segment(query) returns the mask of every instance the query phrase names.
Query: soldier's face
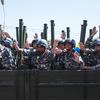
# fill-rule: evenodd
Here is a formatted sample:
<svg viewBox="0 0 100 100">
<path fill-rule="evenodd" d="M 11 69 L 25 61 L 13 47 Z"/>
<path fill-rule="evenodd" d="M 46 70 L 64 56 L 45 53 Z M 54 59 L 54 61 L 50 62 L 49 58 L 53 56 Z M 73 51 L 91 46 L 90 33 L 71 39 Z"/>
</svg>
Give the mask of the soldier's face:
<svg viewBox="0 0 100 100">
<path fill-rule="evenodd" d="M 72 45 L 70 43 L 66 43 L 65 48 L 66 49 L 71 50 L 72 49 Z"/>
<path fill-rule="evenodd" d="M 45 50 L 46 49 L 42 46 L 37 45 L 39 46 L 36 47 L 36 51 L 40 52 L 44 52 Z"/>
<path fill-rule="evenodd" d="M 5 39 L 6 39 L 7 36 L 4 34 L 2 34 L 2 38 Z"/>
<path fill-rule="evenodd" d="M 98 46 L 95 46 L 95 50 L 98 51 L 100 51 L 100 45 L 96 45 Z"/>
<path fill-rule="evenodd" d="M 64 49 L 64 45 L 62 44 L 61 43 L 58 47 L 62 50 Z"/>
<path fill-rule="evenodd" d="M 31 46 L 34 48 L 36 48 L 37 44 L 35 43 Z"/>
</svg>

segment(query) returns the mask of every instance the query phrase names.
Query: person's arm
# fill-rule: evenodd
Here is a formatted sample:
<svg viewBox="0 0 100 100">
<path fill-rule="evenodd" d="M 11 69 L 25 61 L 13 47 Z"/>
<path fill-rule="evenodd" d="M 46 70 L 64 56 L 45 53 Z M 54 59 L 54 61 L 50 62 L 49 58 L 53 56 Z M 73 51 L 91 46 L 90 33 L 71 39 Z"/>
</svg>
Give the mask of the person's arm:
<svg viewBox="0 0 100 100">
<path fill-rule="evenodd" d="M 88 48 L 92 48 L 92 43 L 94 35 L 97 33 L 96 27 L 93 27 L 92 32 L 92 33 L 88 39 L 86 40 L 85 47 Z"/>
</svg>

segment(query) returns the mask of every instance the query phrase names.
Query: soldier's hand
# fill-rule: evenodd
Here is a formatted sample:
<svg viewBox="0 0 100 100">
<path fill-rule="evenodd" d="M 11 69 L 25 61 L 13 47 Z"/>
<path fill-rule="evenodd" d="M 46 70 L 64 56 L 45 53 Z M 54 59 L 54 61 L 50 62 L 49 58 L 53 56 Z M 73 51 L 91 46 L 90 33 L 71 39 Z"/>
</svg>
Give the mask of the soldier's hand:
<svg viewBox="0 0 100 100">
<path fill-rule="evenodd" d="M 53 47 L 54 48 L 56 48 L 58 44 L 59 40 L 54 40 Z"/>
<path fill-rule="evenodd" d="M 79 53 L 77 52 L 74 53 L 74 58 L 76 62 L 80 64 Z"/>
<path fill-rule="evenodd" d="M 98 31 L 97 32 L 95 25 L 92 30 L 92 32 L 91 36 L 94 36 Z"/>
<path fill-rule="evenodd" d="M 1 50 L 5 48 L 6 47 L 0 44 L 0 48 Z"/>
<path fill-rule="evenodd" d="M 29 41 L 25 41 L 24 48 L 29 48 L 30 46 L 28 42 Z"/>
<path fill-rule="evenodd" d="M 13 45 L 13 49 L 14 47 L 17 51 L 21 51 L 17 43 L 15 42 Z"/>
<path fill-rule="evenodd" d="M 53 48 L 52 51 L 54 54 L 59 54 L 63 51 L 57 48 Z"/>
</svg>

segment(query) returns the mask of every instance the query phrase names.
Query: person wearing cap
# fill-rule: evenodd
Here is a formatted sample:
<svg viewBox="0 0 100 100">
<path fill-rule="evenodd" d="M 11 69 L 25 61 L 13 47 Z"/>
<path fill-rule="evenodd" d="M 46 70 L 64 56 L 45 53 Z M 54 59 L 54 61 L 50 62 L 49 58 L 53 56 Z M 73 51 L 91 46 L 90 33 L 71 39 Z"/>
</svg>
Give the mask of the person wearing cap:
<svg viewBox="0 0 100 100">
<path fill-rule="evenodd" d="M 76 50 L 72 49 L 75 47 L 75 40 L 71 39 L 73 40 L 65 40 L 64 45 L 65 49 L 63 51 L 59 56 L 59 68 L 55 68 L 57 69 L 64 70 L 80 70 L 82 65 L 84 64 L 80 61 L 80 59 L 78 53 L 74 51 Z"/>
</svg>

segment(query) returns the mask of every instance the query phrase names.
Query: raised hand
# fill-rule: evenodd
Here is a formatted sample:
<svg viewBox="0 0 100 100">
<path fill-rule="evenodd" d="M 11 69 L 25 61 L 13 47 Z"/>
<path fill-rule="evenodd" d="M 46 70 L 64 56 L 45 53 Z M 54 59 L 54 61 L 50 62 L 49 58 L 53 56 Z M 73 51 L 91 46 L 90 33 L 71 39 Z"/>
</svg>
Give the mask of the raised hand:
<svg viewBox="0 0 100 100">
<path fill-rule="evenodd" d="M 92 30 L 92 34 L 90 35 L 94 36 L 98 31 L 97 32 L 95 25 Z"/>
</svg>

